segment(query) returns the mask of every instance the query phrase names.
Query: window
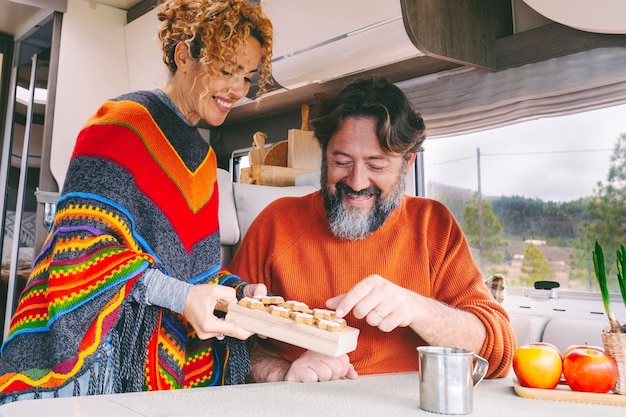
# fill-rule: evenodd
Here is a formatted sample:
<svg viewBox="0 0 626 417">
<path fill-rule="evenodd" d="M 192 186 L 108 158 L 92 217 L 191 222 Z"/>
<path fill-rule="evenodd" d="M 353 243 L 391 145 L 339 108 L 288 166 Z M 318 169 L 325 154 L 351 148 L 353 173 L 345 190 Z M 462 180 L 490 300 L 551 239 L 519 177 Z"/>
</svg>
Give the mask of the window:
<svg viewBox="0 0 626 417">
<path fill-rule="evenodd" d="M 229 160 L 229 172 L 231 173 L 233 182 L 240 182 L 241 170 L 249 167 L 249 163 L 248 152 L 253 148 L 236 149 L 231 153 L 231 157 Z"/>
<path fill-rule="evenodd" d="M 624 199 L 626 184 L 623 178 L 612 182 L 613 189 L 606 188 L 612 155 L 619 158 L 612 164 L 626 174 L 626 104 L 572 115 L 540 119 L 466 135 L 427 139 L 423 156 L 427 196 L 444 202 L 461 224 L 484 275 L 499 273 L 506 275 L 508 287 L 532 287 L 536 280 L 558 281 L 562 290 L 598 292 L 592 258 L 593 238 L 605 242 L 604 249 L 610 279 L 614 281 L 613 291 L 618 292 L 614 259 L 619 243 L 626 244 L 626 217 Z M 617 205 L 595 208 L 589 205 L 593 197 L 612 190 L 617 191 Z M 599 208 L 616 217 L 615 225 L 608 223 L 608 216 L 598 216 Z M 607 229 L 589 227 L 605 221 Z M 482 216 L 478 210 L 478 200 L 482 202 Z"/>
<path fill-rule="evenodd" d="M 250 166 L 249 158 L 248 156 L 250 151 L 254 149 L 253 147 L 248 147 L 246 148 L 237 149 L 231 152 L 231 156 L 229 160 L 229 172 L 231 173 L 233 182 L 240 182 L 242 169 L 249 168 Z M 268 150 L 275 143 L 265 143 L 265 149 Z"/>
</svg>

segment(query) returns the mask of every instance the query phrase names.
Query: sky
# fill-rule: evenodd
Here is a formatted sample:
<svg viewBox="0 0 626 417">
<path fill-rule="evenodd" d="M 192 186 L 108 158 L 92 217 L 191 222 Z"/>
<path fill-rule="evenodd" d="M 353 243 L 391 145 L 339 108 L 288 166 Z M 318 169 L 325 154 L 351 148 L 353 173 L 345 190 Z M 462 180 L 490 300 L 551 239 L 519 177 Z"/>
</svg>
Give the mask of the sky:
<svg viewBox="0 0 626 417">
<path fill-rule="evenodd" d="M 478 189 L 477 147 L 480 149 L 480 173 L 482 194 L 486 196 L 520 196 L 548 201 L 570 201 L 593 195 L 597 182 L 606 180 L 610 155 L 618 137 L 626 131 L 626 104 L 577 114 L 539 119 L 488 131 L 426 141 L 424 157 L 427 180 L 474 190 Z"/>
</svg>

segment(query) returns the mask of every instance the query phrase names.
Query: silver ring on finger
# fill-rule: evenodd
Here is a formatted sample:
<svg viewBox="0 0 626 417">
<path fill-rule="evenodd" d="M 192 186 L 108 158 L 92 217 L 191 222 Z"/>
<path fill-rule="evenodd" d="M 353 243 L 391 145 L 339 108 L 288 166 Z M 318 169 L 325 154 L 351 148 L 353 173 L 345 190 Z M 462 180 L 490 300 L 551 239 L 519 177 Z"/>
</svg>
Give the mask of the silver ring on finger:
<svg viewBox="0 0 626 417">
<path fill-rule="evenodd" d="M 384 319 L 385 319 L 386 316 L 382 314 L 377 310 L 373 310 L 374 313 L 380 317 L 381 321 Z"/>
</svg>

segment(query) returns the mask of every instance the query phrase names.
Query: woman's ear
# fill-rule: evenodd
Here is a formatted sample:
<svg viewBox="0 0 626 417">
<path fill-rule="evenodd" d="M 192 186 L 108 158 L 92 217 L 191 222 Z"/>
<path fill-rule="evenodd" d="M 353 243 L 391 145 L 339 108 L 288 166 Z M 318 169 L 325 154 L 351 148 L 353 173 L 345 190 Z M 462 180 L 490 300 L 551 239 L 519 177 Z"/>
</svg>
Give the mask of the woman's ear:
<svg viewBox="0 0 626 417">
<path fill-rule="evenodd" d="M 189 48 L 186 43 L 181 41 L 176 46 L 174 55 L 174 59 L 177 67 L 181 72 L 185 73 L 190 70 L 192 65 L 195 64 L 195 60 L 190 56 L 189 52 Z"/>
</svg>

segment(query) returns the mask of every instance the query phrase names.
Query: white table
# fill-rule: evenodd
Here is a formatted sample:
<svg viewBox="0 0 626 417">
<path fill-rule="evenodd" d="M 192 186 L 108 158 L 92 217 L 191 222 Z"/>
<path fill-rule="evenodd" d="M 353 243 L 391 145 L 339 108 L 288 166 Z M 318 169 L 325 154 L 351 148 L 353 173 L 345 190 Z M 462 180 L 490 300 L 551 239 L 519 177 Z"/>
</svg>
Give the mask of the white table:
<svg viewBox="0 0 626 417">
<path fill-rule="evenodd" d="M 100 396 L 23 401 L 0 406 L 0 416 L 7 417 L 59 416 L 104 417 L 155 417 L 159 416 L 178 417 L 213 416 L 290 417 L 339 416 L 343 417 L 366 416 L 399 416 L 434 415 L 418 408 L 418 373 L 399 373 L 373 376 L 364 376 L 354 381 L 346 380 L 312 384 L 290 383 L 270 383 L 171 391 L 149 392 Z M 532 416 L 561 417 L 626 416 L 626 406 L 615 406 L 522 398 L 516 395 L 510 378 L 491 380 L 484 380 L 475 389 L 473 416 L 503 417 Z"/>
</svg>

